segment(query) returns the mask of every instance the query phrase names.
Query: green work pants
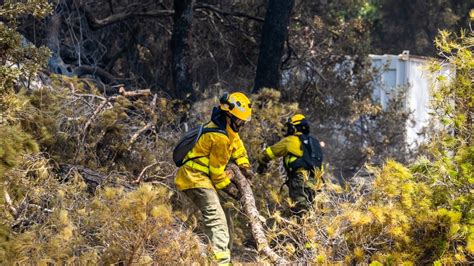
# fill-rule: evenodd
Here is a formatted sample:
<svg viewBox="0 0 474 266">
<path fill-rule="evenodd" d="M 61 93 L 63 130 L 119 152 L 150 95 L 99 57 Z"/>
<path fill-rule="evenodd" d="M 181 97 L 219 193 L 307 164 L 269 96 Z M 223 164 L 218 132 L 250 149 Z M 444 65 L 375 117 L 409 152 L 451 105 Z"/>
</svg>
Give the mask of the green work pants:
<svg viewBox="0 0 474 266">
<path fill-rule="evenodd" d="M 305 178 L 303 174 L 291 173 L 287 182 L 288 187 L 289 191 L 289 195 L 293 202 L 297 203 L 291 210 L 292 214 L 300 215 L 310 209 L 314 200 L 315 194 L 315 189 L 316 181 L 314 177 L 310 176 L 309 178 Z"/>
<path fill-rule="evenodd" d="M 220 202 L 219 196 L 215 190 L 204 188 L 196 188 L 192 189 L 188 189 L 183 191 L 198 208 L 201 211 L 205 226 L 205 232 L 211 243 L 214 253 L 216 261 L 220 264 L 225 264 L 230 263 L 230 251 L 229 247 L 230 239 L 229 229 L 225 213 Z M 229 216 L 228 219 L 232 219 Z"/>
</svg>

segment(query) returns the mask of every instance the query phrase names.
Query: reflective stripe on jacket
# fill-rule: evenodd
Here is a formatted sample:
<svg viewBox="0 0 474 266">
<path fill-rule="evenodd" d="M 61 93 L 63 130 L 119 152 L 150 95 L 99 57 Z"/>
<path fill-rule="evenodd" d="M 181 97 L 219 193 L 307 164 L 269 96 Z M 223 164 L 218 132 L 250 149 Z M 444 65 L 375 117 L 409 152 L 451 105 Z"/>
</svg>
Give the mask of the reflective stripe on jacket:
<svg viewBox="0 0 474 266">
<path fill-rule="evenodd" d="M 301 178 L 305 182 L 309 180 L 310 176 L 310 172 L 304 168 L 294 169 L 290 171 L 288 165 L 289 164 L 294 161 L 298 158 L 303 156 L 303 149 L 301 141 L 299 137 L 302 134 L 298 132 L 294 135 L 291 135 L 284 138 L 275 144 L 267 148 L 262 152 L 258 156 L 258 161 L 265 164 L 269 161 L 283 156 L 284 165 L 290 179 L 292 174 L 295 174 Z M 321 188 L 323 183 L 322 176 L 323 172 L 318 170 L 315 175 L 316 182 L 310 185 L 311 188 L 315 190 Z"/>
<path fill-rule="evenodd" d="M 298 158 L 303 156 L 303 151 L 301 146 L 301 142 L 298 135 L 291 135 L 284 138 L 275 144 L 271 146 L 266 148 L 265 151 L 266 155 L 272 160 L 280 157 L 284 157 L 285 168 L 292 162 Z"/>
<path fill-rule="evenodd" d="M 230 159 L 235 160 L 237 165 L 245 167 L 250 165 L 248 159 L 246 150 L 238 134 L 233 131 L 228 125 L 226 129 L 228 136 L 217 132 L 211 132 L 203 134 L 198 141 L 193 149 L 187 154 L 186 158 L 196 158 L 189 161 L 179 168 L 175 181 L 176 185 L 179 190 L 184 190 L 194 188 L 198 188 L 221 189 L 226 187 L 231 182 L 225 171 L 225 167 Z M 210 122 L 206 127 L 217 127 L 214 123 Z"/>
<path fill-rule="evenodd" d="M 283 157 L 284 166 L 288 171 L 288 164 L 294 161 L 298 158 L 303 156 L 303 150 L 301 141 L 298 136 L 302 134 L 298 132 L 294 135 L 291 135 L 284 138 L 275 144 L 267 148 L 258 156 L 258 160 L 265 163 L 276 158 Z M 306 169 L 300 168 L 302 169 L 297 169 L 293 172 L 304 174 L 306 177 L 308 174 Z"/>
</svg>

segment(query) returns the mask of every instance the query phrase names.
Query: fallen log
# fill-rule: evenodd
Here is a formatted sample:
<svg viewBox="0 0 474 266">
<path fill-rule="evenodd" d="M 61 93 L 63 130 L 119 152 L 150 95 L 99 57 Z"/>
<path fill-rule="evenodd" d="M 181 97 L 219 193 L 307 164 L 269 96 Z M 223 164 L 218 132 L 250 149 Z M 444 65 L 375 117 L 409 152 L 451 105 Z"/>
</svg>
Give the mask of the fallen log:
<svg viewBox="0 0 474 266">
<path fill-rule="evenodd" d="M 106 182 L 109 176 L 98 172 L 80 165 L 64 164 L 60 164 L 56 170 L 58 175 L 61 180 L 66 182 L 70 180 L 75 173 L 79 174 L 80 176 L 87 185 L 87 189 L 90 193 L 94 193 L 97 188 L 103 186 Z M 107 186 L 120 186 L 124 188 L 124 191 L 128 192 L 134 190 L 135 186 L 128 184 L 114 184 L 107 182 Z"/>
<path fill-rule="evenodd" d="M 256 242 L 258 252 L 266 256 L 270 259 L 272 263 L 279 264 L 288 264 L 287 261 L 272 250 L 266 238 L 263 227 L 260 220 L 260 215 L 256 207 L 255 200 L 253 194 L 252 189 L 249 182 L 237 166 L 233 164 L 229 164 L 228 167 L 232 170 L 234 174 L 233 181 L 237 186 L 240 192 L 241 196 L 241 201 L 243 205 L 245 214 L 249 220 L 251 228 L 252 234 Z"/>
<path fill-rule="evenodd" d="M 97 172 L 79 165 L 61 164 L 58 169 L 58 173 L 63 181 L 69 181 L 74 173 L 74 172 L 78 173 L 87 185 L 89 192 L 94 192 L 96 188 L 100 185 L 106 180 L 107 176 L 101 174 Z"/>
</svg>

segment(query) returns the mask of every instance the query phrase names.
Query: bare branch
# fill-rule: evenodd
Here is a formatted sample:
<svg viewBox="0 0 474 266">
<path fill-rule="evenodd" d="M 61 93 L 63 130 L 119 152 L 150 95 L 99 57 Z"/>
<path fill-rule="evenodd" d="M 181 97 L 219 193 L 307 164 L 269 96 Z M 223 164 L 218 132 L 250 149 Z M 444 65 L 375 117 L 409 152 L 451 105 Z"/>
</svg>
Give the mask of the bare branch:
<svg viewBox="0 0 474 266">
<path fill-rule="evenodd" d="M 9 208 L 11 212 L 15 219 L 19 216 L 18 215 L 17 209 L 13 206 L 13 201 L 12 201 L 10 196 L 5 187 L 4 188 L 4 192 L 3 190 L 4 196 L 5 201 Z"/>
<path fill-rule="evenodd" d="M 145 96 L 149 96 L 151 93 L 152 92 L 148 89 L 141 90 L 127 91 L 126 91 L 124 87 L 120 87 L 119 90 L 119 92 L 122 96 L 127 97 Z"/>
<path fill-rule="evenodd" d="M 153 127 L 153 123 L 151 122 L 149 122 L 142 128 L 135 133 L 131 138 L 128 143 L 129 149 L 130 151 L 132 146 L 134 144 L 140 135 L 141 134 L 146 131 L 152 128 Z"/>
<path fill-rule="evenodd" d="M 136 8 L 131 8 L 127 7 L 125 12 L 113 14 L 105 18 L 101 19 L 96 18 L 92 13 L 83 6 L 81 6 L 86 16 L 88 23 L 92 30 L 97 30 L 116 23 L 132 18 L 147 18 L 166 17 L 175 15 L 173 10 L 152 10 L 145 12 L 135 12 L 134 9 Z M 216 13 L 226 16 L 231 16 L 245 18 L 259 22 L 264 22 L 263 18 L 254 16 L 241 12 L 235 12 L 227 11 L 217 8 L 216 6 L 204 3 L 197 3 L 194 8 L 196 10 L 209 10 Z"/>
<path fill-rule="evenodd" d="M 198 3 L 194 6 L 197 11 L 205 9 L 205 10 L 209 10 L 213 12 L 218 13 L 225 16 L 230 16 L 246 18 L 252 20 L 259 22 L 264 22 L 264 19 L 260 17 L 252 16 L 242 12 L 235 12 L 225 11 L 216 7 L 216 6 L 204 3 Z"/>
<path fill-rule="evenodd" d="M 287 264 L 288 262 L 283 258 L 273 251 L 268 242 L 262 225 L 260 215 L 257 209 L 255 201 L 251 187 L 249 182 L 244 176 L 241 172 L 237 165 L 233 164 L 229 164 L 229 168 L 234 172 L 234 177 L 233 179 L 242 195 L 241 200 L 243 204 L 245 212 L 250 222 L 252 234 L 257 244 L 257 250 L 268 257 L 273 263 L 280 264 Z"/>
<path fill-rule="evenodd" d="M 77 161 L 79 159 L 79 155 L 83 150 L 84 145 L 88 130 L 91 124 L 102 110 L 104 108 L 105 108 L 110 99 L 106 98 L 95 110 L 91 117 L 89 119 L 84 126 L 81 134 L 82 136 L 81 141 L 78 142 L 78 146 L 75 157 Z"/>
<path fill-rule="evenodd" d="M 134 183 L 139 183 L 141 180 L 145 172 L 150 168 L 154 166 L 160 162 L 155 162 L 151 164 L 143 168 L 143 169 L 140 173 L 138 177 L 133 181 L 131 182 Z"/>
<path fill-rule="evenodd" d="M 92 66 L 82 65 L 75 68 L 74 69 L 74 74 L 78 76 L 78 77 L 82 77 L 84 75 L 89 74 L 97 76 L 105 83 L 109 84 L 113 82 L 117 78 L 105 70 L 99 67 L 95 66 Z"/>
<path fill-rule="evenodd" d="M 145 12 L 134 12 L 133 9 L 125 8 L 126 12 L 113 14 L 107 17 L 102 19 L 98 19 L 94 17 L 92 13 L 83 6 L 82 8 L 84 11 L 89 25 L 92 30 L 97 30 L 116 23 L 132 18 L 151 18 L 172 16 L 175 12 L 172 10 L 153 10 Z"/>
</svg>

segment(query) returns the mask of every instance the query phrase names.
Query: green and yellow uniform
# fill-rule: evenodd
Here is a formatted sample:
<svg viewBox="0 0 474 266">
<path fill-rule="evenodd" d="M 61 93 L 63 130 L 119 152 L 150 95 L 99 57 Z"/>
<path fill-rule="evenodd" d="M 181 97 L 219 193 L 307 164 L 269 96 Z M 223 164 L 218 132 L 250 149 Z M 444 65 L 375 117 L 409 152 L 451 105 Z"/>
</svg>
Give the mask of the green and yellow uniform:
<svg viewBox="0 0 474 266">
<path fill-rule="evenodd" d="M 225 129 L 227 134 L 216 132 L 210 132 L 202 134 L 194 146 L 184 158 L 185 164 L 179 168 L 175 181 L 176 187 L 185 193 L 201 211 L 205 226 L 205 231 L 210 240 L 214 252 L 215 260 L 220 264 L 230 264 L 230 238 L 229 225 L 231 225 L 231 217 L 226 217 L 216 190 L 225 189 L 232 181 L 225 171 L 225 167 L 231 159 L 241 168 L 249 168 L 250 164 L 245 147 L 237 132 L 240 126 L 250 119 L 251 112 L 249 99 L 243 93 L 232 93 L 221 100 L 221 106 L 214 108 L 211 121 L 205 127 Z"/>
<path fill-rule="evenodd" d="M 322 186 L 322 180 L 320 176 L 319 169 L 306 169 L 302 168 L 292 169 L 292 163 L 303 156 L 303 150 L 300 138 L 301 132 L 295 132 L 295 133 L 282 139 L 275 144 L 267 148 L 257 157 L 260 164 L 265 165 L 270 161 L 282 157 L 288 176 L 287 184 L 289 189 L 289 196 L 296 205 L 292 210 L 295 213 L 299 213 L 310 208 L 315 196 L 315 191 Z"/>
</svg>

